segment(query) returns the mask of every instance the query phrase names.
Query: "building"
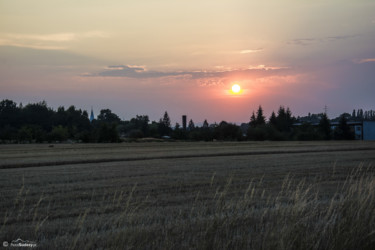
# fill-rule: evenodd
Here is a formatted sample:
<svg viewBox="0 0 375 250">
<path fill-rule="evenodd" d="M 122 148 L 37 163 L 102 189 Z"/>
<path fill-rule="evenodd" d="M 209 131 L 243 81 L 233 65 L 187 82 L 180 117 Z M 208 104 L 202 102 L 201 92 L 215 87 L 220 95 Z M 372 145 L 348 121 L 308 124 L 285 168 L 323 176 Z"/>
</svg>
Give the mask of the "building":
<svg viewBox="0 0 375 250">
<path fill-rule="evenodd" d="M 184 115 L 183 114 L 182 119 L 183 130 L 186 131 L 187 125 L 187 117 L 188 116 Z"/>
<path fill-rule="evenodd" d="M 348 121 L 347 123 L 354 134 L 355 138 L 355 140 L 364 140 L 366 141 L 371 140 L 375 140 L 375 121 Z M 334 130 L 339 124 L 339 122 L 331 122 L 331 129 Z M 292 125 L 296 126 L 300 126 L 304 123 L 299 122 Z M 309 123 L 313 126 L 317 126 L 320 124 L 316 122 L 313 123 Z"/>
<path fill-rule="evenodd" d="M 348 121 L 347 123 L 350 127 L 353 132 L 354 132 L 355 138 L 357 140 L 375 140 L 375 121 Z M 331 124 L 333 130 L 338 124 L 338 122 L 333 122 Z"/>
<path fill-rule="evenodd" d="M 363 121 L 362 135 L 362 139 L 365 140 L 375 140 L 375 121 Z"/>
<path fill-rule="evenodd" d="M 90 120 L 91 123 L 94 119 L 94 116 L 93 109 L 91 106 L 91 111 L 89 120 Z"/>
</svg>

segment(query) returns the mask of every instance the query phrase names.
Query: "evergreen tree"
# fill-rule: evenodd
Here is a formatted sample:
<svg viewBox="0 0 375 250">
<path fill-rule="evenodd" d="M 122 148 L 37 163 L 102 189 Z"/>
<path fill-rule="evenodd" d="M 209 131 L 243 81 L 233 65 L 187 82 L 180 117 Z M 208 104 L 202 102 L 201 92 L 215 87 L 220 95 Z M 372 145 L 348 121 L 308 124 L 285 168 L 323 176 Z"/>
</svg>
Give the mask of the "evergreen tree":
<svg viewBox="0 0 375 250">
<path fill-rule="evenodd" d="M 171 124 L 169 116 L 167 112 L 168 111 L 165 111 L 162 122 L 163 123 L 165 127 L 170 128 L 171 126 Z"/>
<path fill-rule="evenodd" d="M 254 127 L 252 128 L 256 127 L 256 118 L 254 112 L 253 112 L 251 117 L 250 118 L 250 124 L 249 122 L 250 127 Z"/>
<path fill-rule="evenodd" d="M 171 128 L 171 124 L 169 116 L 167 112 L 166 110 L 162 118 L 159 120 L 158 129 L 160 136 L 169 136 L 172 130 Z"/>
<path fill-rule="evenodd" d="M 324 140 L 329 140 L 331 137 L 331 126 L 330 122 L 326 113 L 324 113 L 319 123 L 318 128 L 319 131 L 322 135 Z"/>
<path fill-rule="evenodd" d="M 275 127 L 277 126 L 277 119 L 274 111 L 272 111 L 272 113 L 269 119 L 269 124 Z"/>
<path fill-rule="evenodd" d="M 261 106 L 260 105 L 257 112 L 256 121 L 256 126 L 266 125 L 265 124 L 265 118 L 263 114 L 263 110 Z"/>
<path fill-rule="evenodd" d="M 357 112 L 357 119 L 358 117 L 361 121 L 363 118 L 363 110 L 362 109 L 358 109 Z"/>
<path fill-rule="evenodd" d="M 290 109 L 288 108 L 286 109 L 282 106 L 281 105 L 278 111 L 278 114 L 276 118 L 276 122 L 278 130 L 282 132 L 290 132 L 291 128 L 293 124 L 293 120 Z"/>
<path fill-rule="evenodd" d="M 204 120 L 202 128 L 203 127 L 204 128 L 208 128 L 209 126 L 208 122 L 206 121 L 208 120 Z"/>
<path fill-rule="evenodd" d="M 206 119 L 203 123 L 203 125 L 201 129 L 200 130 L 200 139 L 206 141 L 211 141 L 213 139 L 212 130 L 211 130 L 207 121 Z"/>
<path fill-rule="evenodd" d="M 257 111 L 256 116 L 255 115 L 253 111 L 251 118 L 250 116 L 250 124 L 249 122 L 250 127 L 254 128 L 260 126 L 265 125 L 265 118 L 263 114 L 263 110 L 261 106 L 260 105 Z"/>
<path fill-rule="evenodd" d="M 188 130 L 191 131 L 193 131 L 195 129 L 195 125 L 192 119 L 190 119 L 188 126 Z"/>
<path fill-rule="evenodd" d="M 334 134 L 334 138 L 338 140 L 349 140 L 354 139 L 354 135 L 351 131 L 349 126 L 347 123 L 347 119 L 345 114 L 340 115 L 339 124 L 335 129 Z"/>
</svg>

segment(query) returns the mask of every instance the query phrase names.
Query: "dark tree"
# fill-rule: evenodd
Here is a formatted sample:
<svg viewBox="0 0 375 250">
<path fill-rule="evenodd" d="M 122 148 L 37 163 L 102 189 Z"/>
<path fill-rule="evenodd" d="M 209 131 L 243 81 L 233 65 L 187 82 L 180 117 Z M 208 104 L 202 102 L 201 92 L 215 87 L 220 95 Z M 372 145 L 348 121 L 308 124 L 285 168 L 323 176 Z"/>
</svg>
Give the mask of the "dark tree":
<svg viewBox="0 0 375 250">
<path fill-rule="evenodd" d="M 256 126 L 260 126 L 265 125 L 265 118 L 263 114 L 263 110 L 261 106 L 260 105 L 257 112 L 256 121 Z"/>
<path fill-rule="evenodd" d="M 257 124 L 256 123 L 256 118 L 254 112 L 253 112 L 250 118 L 250 124 L 249 122 L 250 127 L 251 127 L 255 128 Z"/>
<path fill-rule="evenodd" d="M 152 121 L 150 125 L 149 123 L 149 136 L 154 137 L 160 137 L 160 130 L 161 124 L 160 122 Z"/>
<path fill-rule="evenodd" d="M 204 120 L 202 128 L 208 128 L 209 126 L 208 122 L 206 121 L 208 120 Z"/>
<path fill-rule="evenodd" d="M 149 133 L 149 117 L 146 115 L 137 115 L 136 118 L 132 118 L 130 121 L 130 122 L 132 129 L 137 129 L 141 130 L 143 134 L 147 136 Z"/>
<path fill-rule="evenodd" d="M 213 132 L 211 128 L 210 128 L 208 123 L 207 120 L 204 120 L 202 128 L 200 130 L 200 139 L 206 141 L 212 141 L 213 139 Z"/>
<path fill-rule="evenodd" d="M 100 113 L 97 118 L 98 121 L 110 123 L 119 123 L 121 120 L 116 114 L 112 113 L 113 112 L 109 109 L 102 109 L 100 112 Z"/>
<path fill-rule="evenodd" d="M 52 127 L 51 121 L 53 120 L 54 111 L 51 108 L 47 107 L 47 103 L 45 101 L 37 103 L 31 104 L 26 105 L 22 110 L 21 115 L 23 123 L 24 124 L 33 125 L 37 125 L 41 126 L 43 130 L 47 131 L 51 131 Z"/>
<path fill-rule="evenodd" d="M 50 134 L 50 140 L 55 141 L 64 141 L 68 139 L 69 137 L 69 133 L 67 128 L 62 126 L 63 125 L 60 125 L 53 128 Z"/>
<path fill-rule="evenodd" d="M 324 140 L 330 140 L 331 138 L 331 125 L 327 115 L 325 112 L 322 116 L 320 121 L 318 127 L 319 132 L 322 134 Z"/>
<path fill-rule="evenodd" d="M 241 140 L 242 138 L 242 133 L 240 127 L 234 124 L 225 122 L 226 121 L 222 121 L 216 128 L 215 126 L 214 137 L 215 139 L 222 140 Z"/>
<path fill-rule="evenodd" d="M 281 105 L 278 111 L 278 114 L 276 118 L 276 122 L 278 130 L 282 132 L 290 132 L 293 124 L 293 120 L 290 109 L 288 108 L 286 109 L 283 107 Z"/>
<path fill-rule="evenodd" d="M 167 111 L 165 111 L 162 122 L 163 122 L 164 125 L 169 128 L 171 127 L 171 122 L 168 114 Z"/>
<path fill-rule="evenodd" d="M 334 132 L 334 139 L 341 140 L 350 140 L 354 139 L 354 135 L 351 131 L 350 127 L 347 123 L 347 121 L 346 114 L 342 114 L 340 117 L 339 123 Z"/>
<path fill-rule="evenodd" d="M 295 138 L 296 139 L 300 141 L 313 140 L 318 140 L 322 138 L 322 136 L 318 133 L 316 128 L 309 123 L 308 122 L 304 122 L 296 129 L 295 136 L 294 134 Z"/>
<path fill-rule="evenodd" d="M 266 140 L 267 138 L 266 125 L 265 118 L 263 114 L 263 110 L 261 106 L 259 106 L 255 116 L 254 111 L 250 119 L 250 125 L 246 132 L 246 136 L 248 140 Z"/>
<path fill-rule="evenodd" d="M 365 111 L 364 114 L 364 119 L 367 120 L 369 119 L 369 116 L 368 113 L 369 115 L 368 111 Z"/>
<path fill-rule="evenodd" d="M 266 126 L 264 125 L 262 126 L 258 126 L 254 128 L 255 127 L 249 127 L 247 131 L 247 139 L 249 140 L 262 141 L 266 140 L 268 135 L 267 134 Z"/>
<path fill-rule="evenodd" d="M 178 140 L 183 140 L 187 138 L 187 131 L 183 129 L 179 123 L 176 123 L 175 127 L 172 134 L 172 138 Z"/>
<path fill-rule="evenodd" d="M 277 126 L 277 119 L 275 114 L 274 111 L 273 111 L 269 119 L 269 125 L 271 125 L 275 127 Z"/>
<path fill-rule="evenodd" d="M 80 109 L 76 109 L 75 106 L 71 105 L 65 112 L 65 114 L 66 124 L 62 124 L 60 123 L 55 125 L 63 125 L 67 127 L 69 133 L 69 137 L 79 139 L 78 137 L 80 137 L 78 135 L 80 131 L 88 131 L 91 129 L 91 125 L 88 116 L 87 112 Z"/>
<path fill-rule="evenodd" d="M 58 107 L 57 112 L 55 112 L 53 120 L 53 125 L 56 126 L 60 125 L 65 126 L 67 125 L 68 121 L 67 112 L 66 112 L 64 107 L 63 106 L 59 106 L 61 107 Z"/>
<path fill-rule="evenodd" d="M 188 130 L 191 131 L 193 131 L 195 129 L 195 125 L 192 119 L 190 119 L 188 126 Z"/>
<path fill-rule="evenodd" d="M 171 128 L 171 124 L 169 116 L 166 110 L 163 117 L 159 122 L 158 129 L 160 136 L 169 136 L 172 130 Z"/>
<path fill-rule="evenodd" d="M 18 127 L 20 124 L 20 111 L 21 109 L 17 107 L 17 104 L 11 100 L 6 99 L 0 102 L 0 128 L 6 126 L 6 125 L 14 127 Z"/>
<path fill-rule="evenodd" d="M 18 137 L 17 139 L 21 142 L 32 142 L 33 138 L 33 132 L 31 127 L 29 126 L 22 126 L 18 131 Z"/>
<path fill-rule="evenodd" d="M 97 139 L 98 142 L 106 143 L 110 143 L 119 142 L 120 140 L 115 123 L 110 124 L 103 122 L 102 122 L 97 133 L 98 138 Z"/>
<path fill-rule="evenodd" d="M 363 110 L 362 109 L 358 109 L 357 112 L 357 116 L 355 116 L 361 120 L 362 118 L 363 120 Z"/>
</svg>

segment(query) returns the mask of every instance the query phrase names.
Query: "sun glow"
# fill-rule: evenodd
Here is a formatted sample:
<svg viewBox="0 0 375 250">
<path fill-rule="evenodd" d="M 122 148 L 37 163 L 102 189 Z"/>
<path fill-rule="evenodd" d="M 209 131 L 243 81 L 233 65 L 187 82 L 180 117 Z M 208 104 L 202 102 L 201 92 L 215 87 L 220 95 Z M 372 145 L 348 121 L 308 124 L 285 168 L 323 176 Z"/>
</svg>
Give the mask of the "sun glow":
<svg viewBox="0 0 375 250">
<path fill-rule="evenodd" d="M 241 88 L 240 85 L 236 84 L 234 84 L 231 89 L 233 90 L 231 91 L 235 94 L 239 94 L 241 92 Z"/>
</svg>

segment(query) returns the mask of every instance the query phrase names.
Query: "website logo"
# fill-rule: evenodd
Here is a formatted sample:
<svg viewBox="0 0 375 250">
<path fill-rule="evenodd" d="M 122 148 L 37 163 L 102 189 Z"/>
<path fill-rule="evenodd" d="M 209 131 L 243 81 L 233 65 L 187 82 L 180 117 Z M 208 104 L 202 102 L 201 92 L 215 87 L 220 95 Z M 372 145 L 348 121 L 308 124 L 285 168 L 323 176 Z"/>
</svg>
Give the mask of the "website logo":
<svg viewBox="0 0 375 250">
<path fill-rule="evenodd" d="M 33 241 L 25 240 L 21 240 L 23 239 L 19 238 L 16 240 L 12 240 L 10 244 L 6 241 L 3 242 L 3 246 L 6 247 L 10 246 L 11 247 L 24 247 L 33 248 L 37 247 L 37 243 Z"/>
</svg>

